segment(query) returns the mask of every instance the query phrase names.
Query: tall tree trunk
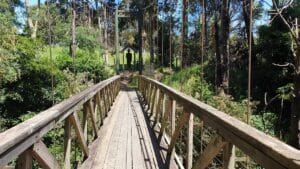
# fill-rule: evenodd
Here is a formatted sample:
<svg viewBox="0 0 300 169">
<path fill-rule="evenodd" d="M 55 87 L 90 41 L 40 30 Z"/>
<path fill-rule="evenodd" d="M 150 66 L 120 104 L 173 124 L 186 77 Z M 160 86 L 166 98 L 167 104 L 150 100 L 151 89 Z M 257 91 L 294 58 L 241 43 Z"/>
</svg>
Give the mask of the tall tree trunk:
<svg viewBox="0 0 300 169">
<path fill-rule="evenodd" d="M 205 36 L 206 32 L 206 0 L 202 0 L 202 20 L 201 37 L 201 76 L 200 74 L 201 78 L 201 100 L 203 96 L 203 85 L 204 73 L 203 68 L 204 58 L 206 54 L 206 49 L 205 44 L 206 34 Z"/>
<path fill-rule="evenodd" d="M 294 97 L 292 103 L 291 126 L 290 124 L 290 135 L 289 144 L 296 148 L 300 149 L 300 44 L 300 40 L 299 40 L 296 51 L 296 60 L 295 64 L 296 68 L 296 72 L 294 76 Z"/>
<path fill-rule="evenodd" d="M 25 0 L 25 6 L 27 18 L 27 22 L 29 27 L 30 33 L 32 38 L 35 39 L 37 35 L 38 21 L 36 20 L 33 24 L 33 20 L 31 15 L 30 4 L 30 0 Z M 37 17 L 39 14 L 40 4 L 40 0 L 38 0 Z"/>
<path fill-rule="evenodd" d="M 104 10 L 104 43 L 105 47 L 103 48 L 105 48 L 105 52 L 104 57 L 105 63 L 107 66 L 108 62 L 108 41 L 107 26 L 107 8 L 105 5 Z"/>
<path fill-rule="evenodd" d="M 150 63 L 154 63 L 154 45 L 153 30 L 154 24 L 153 15 L 155 12 L 154 6 L 152 6 L 150 11 L 149 14 L 150 26 L 149 24 L 150 28 Z"/>
<path fill-rule="evenodd" d="M 225 93 L 228 93 L 229 79 L 229 74 L 228 70 L 229 66 L 229 53 L 228 49 L 229 43 L 229 33 L 230 21 L 229 10 L 230 4 L 230 0 L 223 0 L 221 6 L 221 30 L 220 47 L 221 67 L 221 77 L 220 77 L 222 81 L 220 86 L 219 87 L 218 95 L 225 95 Z"/>
<path fill-rule="evenodd" d="M 190 61 L 190 59 L 188 55 L 187 45 L 188 29 L 188 16 L 187 12 L 188 4 L 188 0 L 182 0 L 182 36 L 182 43 L 181 48 L 182 46 L 181 53 L 182 63 L 182 67 L 185 67 L 189 65 Z"/>
<path fill-rule="evenodd" d="M 71 34 L 71 54 L 73 61 L 73 70 L 74 72 L 72 73 L 75 73 L 75 65 L 76 49 L 76 13 L 75 4 L 74 0 L 73 0 L 72 5 L 72 18 L 71 31 L 72 29 Z"/>
<path fill-rule="evenodd" d="M 213 28 L 214 26 L 214 42 L 215 58 L 215 91 L 218 92 L 219 86 L 220 86 L 222 81 L 221 76 L 221 61 L 220 50 L 219 31 L 219 26 L 218 21 L 219 23 L 219 19 L 217 15 L 218 14 L 215 14 L 215 18 Z"/>
<path fill-rule="evenodd" d="M 250 30 L 249 31 L 250 23 L 250 0 L 242 0 L 243 8 L 243 16 L 245 24 L 247 38 L 249 42 Z M 251 40 L 252 45 L 252 47 L 254 43 L 253 34 L 251 34 L 251 38 L 252 42 Z"/>
<path fill-rule="evenodd" d="M 169 60 L 170 66 L 169 64 L 170 68 L 171 70 L 172 68 L 172 57 L 173 59 L 172 52 L 172 32 L 173 34 L 172 27 L 172 18 L 173 20 L 172 14 L 168 17 L 170 17 L 169 20 L 169 58 L 170 56 Z"/>
<path fill-rule="evenodd" d="M 143 29 L 142 31 L 143 27 L 143 11 L 140 9 L 138 17 L 138 33 L 139 49 L 139 74 L 142 75 L 143 65 L 143 59 L 142 55 L 143 51 L 142 47 L 143 43 L 142 33 Z"/>
</svg>

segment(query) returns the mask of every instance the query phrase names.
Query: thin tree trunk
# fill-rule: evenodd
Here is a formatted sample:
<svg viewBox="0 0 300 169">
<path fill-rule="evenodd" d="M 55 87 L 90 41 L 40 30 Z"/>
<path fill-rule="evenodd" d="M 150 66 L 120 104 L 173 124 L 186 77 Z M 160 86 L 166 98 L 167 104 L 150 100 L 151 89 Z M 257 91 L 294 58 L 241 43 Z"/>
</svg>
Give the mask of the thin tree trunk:
<svg viewBox="0 0 300 169">
<path fill-rule="evenodd" d="M 182 38 L 181 53 L 182 63 L 182 67 L 184 67 L 188 66 L 189 62 L 190 62 L 189 59 L 187 51 L 187 40 L 188 20 L 187 8 L 188 6 L 188 0 L 182 0 L 182 36 L 181 34 Z"/>
<path fill-rule="evenodd" d="M 144 11 L 140 10 L 138 18 L 138 32 L 139 48 L 139 74 L 142 75 L 143 65 L 143 56 L 142 58 L 143 48 L 142 49 L 143 42 L 142 33 L 143 29 L 142 31 L 143 27 L 143 12 Z"/>
<path fill-rule="evenodd" d="M 203 66 L 204 58 L 206 54 L 205 40 L 206 34 L 205 36 L 206 32 L 206 29 L 205 31 L 206 27 L 206 0 L 202 0 L 202 21 L 201 38 L 201 100 L 203 97 L 203 85 L 204 75 Z"/>
<path fill-rule="evenodd" d="M 171 70 L 172 68 L 172 15 L 170 15 L 169 22 L 169 58 L 170 56 L 169 60 L 170 66 L 169 64 Z"/>
<path fill-rule="evenodd" d="M 228 93 L 229 80 L 228 77 L 229 57 L 228 47 L 229 43 L 229 34 L 230 18 L 229 14 L 230 0 L 224 0 L 222 1 L 221 10 L 221 32 L 220 45 L 221 65 L 221 81 L 222 79 L 221 85 L 220 85 L 218 94 L 221 95 L 225 95 L 225 93 Z"/>
<path fill-rule="evenodd" d="M 149 24 L 150 28 L 150 63 L 154 63 L 154 45 L 153 30 L 153 24 L 154 26 L 153 16 L 154 12 L 155 14 L 154 7 L 155 6 L 151 7 L 151 12 L 149 12 L 150 22 L 150 26 Z"/>
<path fill-rule="evenodd" d="M 71 38 L 71 54 L 73 61 L 73 73 L 75 73 L 75 65 L 76 49 L 76 13 L 75 4 L 74 0 L 73 0 L 72 5 L 72 23 L 71 28 L 72 32 L 70 33 L 72 33 Z"/>
<path fill-rule="evenodd" d="M 104 10 L 104 40 L 105 48 L 105 52 L 104 56 L 105 64 L 108 65 L 108 41 L 107 26 L 107 8 L 105 5 Z"/>
<path fill-rule="evenodd" d="M 218 22 L 219 18 L 218 17 L 216 13 L 214 24 L 214 41 L 215 57 L 215 89 L 217 93 L 218 91 L 222 81 L 221 76 L 221 60 L 219 43 L 219 27 Z"/>
<path fill-rule="evenodd" d="M 103 40 L 102 37 L 102 33 L 101 22 L 101 18 L 102 17 L 98 16 L 98 22 L 99 36 L 100 49 L 101 51 L 102 47 L 101 48 Z"/>
<path fill-rule="evenodd" d="M 243 16 L 245 24 L 247 39 L 249 43 L 250 32 L 249 27 L 250 29 L 250 0 L 242 0 L 243 8 Z M 254 46 L 254 42 L 253 35 L 251 32 L 251 42 L 252 46 Z"/>
</svg>

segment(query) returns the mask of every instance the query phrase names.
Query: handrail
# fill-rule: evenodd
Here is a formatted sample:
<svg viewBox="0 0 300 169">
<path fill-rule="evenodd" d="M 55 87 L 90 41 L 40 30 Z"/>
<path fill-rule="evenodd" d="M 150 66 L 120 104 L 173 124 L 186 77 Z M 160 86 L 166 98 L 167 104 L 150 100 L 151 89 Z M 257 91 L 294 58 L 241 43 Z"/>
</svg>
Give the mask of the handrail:
<svg viewBox="0 0 300 169">
<path fill-rule="evenodd" d="M 159 98 L 165 95 L 170 97 L 172 102 L 176 101 L 182 105 L 184 110 L 183 114 L 179 120 L 179 124 L 176 125 L 176 130 L 172 133 L 171 142 L 169 146 L 168 154 L 171 155 L 174 149 L 174 145 L 179 134 L 179 129 L 180 131 L 187 122 L 189 126 L 188 140 L 193 138 L 192 130 L 193 120 L 191 116 L 193 114 L 198 117 L 207 125 L 216 130 L 218 135 L 216 137 L 211 143 L 211 145 L 209 152 L 215 155 L 223 148 L 230 143 L 236 146 L 262 166 L 266 168 L 274 169 L 285 168 L 296 169 L 300 169 L 300 151 L 284 143 L 277 139 L 267 135 L 264 133 L 231 116 L 212 107 L 196 99 L 181 92 L 175 90 L 157 81 L 144 76 L 139 76 L 139 89 L 150 108 L 152 113 L 156 107 L 154 104 Z M 187 156 L 188 158 L 186 163 L 188 168 L 192 167 L 192 152 L 193 148 L 192 145 L 188 145 Z M 205 168 L 204 164 L 200 164 L 207 154 L 203 153 L 204 155 L 199 158 L 196 162 L 196 164 L 193 168 Z M 172 113 L 176 113 L 173 109 Z M 212 160 L 213 157 L 208 159 Z M 159 113 L 158 111 L 153 113 Z"/>
<path fill-rule="evenodd" d="M 78 120 L 77 113 L 81 106 L 84 106 L 84 111 L 90 115 L 93 124 L 93 128 L 97 129 L 95 116 L 97 115 L 96 105 L 98 105 L 98 109 L 102 109 L 101 102 L 104 102 L 105 112 L 106 114 L 109 108 L 113 104 L 113 100 L 116 96 L 119 90 L 119 84 L 120 76 L 114 76 L 95 85 L 87 89 L 40 113 L 32 118 L 21 123 L 1 133 L 0 134 L 0 168 L 4 167 L 7 163 L 11 161 L 17 157 L 25 151 L 33 146 L 49 131 L 62 121 L 70 118 L 70 122 L 72 123 L 79 138 L 82 133 L 81 125 L 77 124 Z M 87 147 L 83 141 L 82 144 L 82 148 Z M 86 148 L 85 151 L 85 155 L 88 155 Z M 96 136 L 98 131 L 94 131 Z M 101 117 L 104 114 L 100 114 Z"/>
</svg>

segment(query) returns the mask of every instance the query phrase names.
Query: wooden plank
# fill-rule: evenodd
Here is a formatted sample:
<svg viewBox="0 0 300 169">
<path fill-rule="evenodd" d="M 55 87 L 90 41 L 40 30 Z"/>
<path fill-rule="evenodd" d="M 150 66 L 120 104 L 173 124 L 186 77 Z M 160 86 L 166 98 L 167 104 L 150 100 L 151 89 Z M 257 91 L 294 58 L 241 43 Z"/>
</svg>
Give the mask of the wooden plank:
<svg viewBox="0 0 300 169">
<path fill-rule="evenodd" d="M 190 114 L 189 121 L 188 120 L 187 136 L 187 154 L 186 169 L 190 169 L 192 168 L 193 160 L 193 124 L 194 126 L 193 119 L 193 114 Z"/>
<path fill-rule="evenodd" d="M 71 134 L 71 123 L 70 118 L 68 118 L 65 120 L 64 131 L 64 169 L 71 169 L 71 139 L 72 141 Z"/>
<path fill-rule="evenodd" d="M 92 122 L 92 126 L 94 131 L 94 137 L 95 135 L 94 139 L 98 137 L 98 128 L 96 122 L 95 115 L 94 106 L 92 100 L 89 100 L 88 103 L 88 112 L 90 116 Z"/>
<path fill-rule="evenodd" d="M 210 106 L 205 104 L 194 98 L 183 93 L 177 91 L 161 83 L 146 77 L 142 76 L 144 81 L 147 83 L 155 83 L 157 87 L 161 89 L 165 93 L 179 102 L 200 118 L 207 124 L 212 127 L 216 130 L 227 140 L 231 142 L 257 162 L 266 168 L 289 168 L 298 169 L 300 166 L 300 152 L 294 148 L 276 139 L 271 137 L 260 131 L 232 117 L 227 114 L 217 110 Z"/>
<path fill-rule="evenodd" d="M 228 143 L 224 146 L 223 155 L 223 169 L 234 169 L 235 167 L 235 162 L 236 158 L 235 153 L 235 147 L 232 143 Z"/>
<path fill-rule="evenodd" d="M 186 111 L 185 110 L 180 118 L 179 124 L 176 127 L 176 129 L 173 135 L 172 136 L 170 144 L 168 150 L 168 155 L 172 155 L 171 154 L 175 146 L 175 144 L 180 134 L 180 132 L 181 130 L 189 119 L 190 113 L 189 113 Z"/>
<path fill-rule="evenodd" d="M 227 143 L 221 136 L 215 136 L 212 140 L 207 146 L 202 155 L 199 157 L 194 166 L 193 169 L 205 169 L 211 163 L 214 158 L 221 150 Z"/>
<path fill-rule="evenodd" d="M 70 117 L 71 122 L 73 126 L 75 129 L 76 134 L 80 144 L 80 146 L 86 158 L 87 157 L 89 156 L 89 148 L 88 150 L 87 142 L 84 136 L 83 130 L 80 125 L 80 122 L 78 117 L 77 112 L 74 112 Z"/>
<path fill-rule="evenodd" d="M 79 168 L 84 169 L 89 169 L 96 168 L 94 169 L 103 168 L 106 159 L 105 158 L 108 152 L 109 146 L 111 144 L 112 134 L 114 131 L 116 123 L 118 123 L 120 117 L 119 112 L 122 112 L 122 105 L 120 105 L 122 101 L 126 99 L 123 91 L 120 91 L 120 95 L 119 95 L 115 105 L 111 108 L 113 113 L 109 113 L 107 117 L 104 120 L 103 126 L 100 129 L 98 135 L 101 135 L 101 137 L 98 137 L 93 143 L 89 145 L 90 150 L 90 154 L 89 156 L 83 163 Z"/>
<path fill-rule="evenodd" d="M 32 155 L 30 149 L 29 149 L 25 151 L 18 157 L 17 162 L 16 169 L 32 169 L 33 167 L 33 160 Z"/>
<path fill-rule="evenodd" d="M 36 143 L 35 143 L 31 151 L 32 151 L 33 158 L 37 160 L 41 167 L 45 169 L 60 169 L 60 165 L 59 164 L 55 158 L 48 150 L 47 146 L 41 141 L 40 141 Z"/>
</svg>

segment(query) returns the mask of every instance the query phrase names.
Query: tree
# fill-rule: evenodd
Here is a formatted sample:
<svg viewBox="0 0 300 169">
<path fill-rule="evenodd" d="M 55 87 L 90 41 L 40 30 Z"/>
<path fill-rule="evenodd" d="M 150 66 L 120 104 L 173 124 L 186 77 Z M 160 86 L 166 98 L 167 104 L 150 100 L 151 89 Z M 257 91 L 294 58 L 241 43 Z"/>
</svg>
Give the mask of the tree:
<svg viewBox="0 0 300 169">
<path fill-rule="evenodd" d="M 33 21 L 31 11 L 30 2 L 29 0 L 25 0 L 25 6 L 27 17 L 27 22 L 29 27 L 30 33 L 32 38 L 35 39 L 37 35 L 38 25 L 38 20 Z M 38 0 L 38 4 L 36 12 L 36 16 L 39 16 L 40 8 L 40 0 Z"/>
<path fill-rule="evenodd" d="M 187 13 L 188 5 L 189 1 L 187 0 L 182 0 L 182 27 L 181 37 L 182 41 L 181 48 L 181 53 L 182 67 L 185 67 L 189 65 L 190 63 L 187 47 L 188 31 L 188 11 Z"/>
<path fill-rule="evenodd" d="M 294 2 L 293 0 L 289 1 L 287 5 L 282 5 L 282 7 L 280 7 L 278 1 L 274 0 L 272 0 L 273 4 L 273 7 L 276 12 L 276 13 L 274 17 L 279 17 L 284 24 L 287 28 L 293 40 L 292 50 L 294 55 L 295 62 L 294 66 L 295 68 L 294 79 L 293 81 L 294 85 L 294 89 L 293 93 L 294 95 L 292 102 L 291 122 L 290 129 L 290 135 L 289 144 L 299 149 L 300 149 L 300 130 L 299 126 L 300 122 L 300 39 L 298 27 L 298 18 L 299 16 L 296 11 L 300 9 L 300 2 L 298 1 Z M 284 11 L 287 9 L 291 10 L 287 12 Z"/>
<path fill-rule="evenodd" d="M 218 91 L 220 95 L 223 95 L 228 92 L 229 78 L 229 68 L 228 70 L 229 64 L 229 39 L 230 17 L 229 13 L 230 5 L 230 0 L 223 0 L 221 5 L 220 20 L 221 20 L 220 33 L 220 58 L 221 62 L 220 63 L 221 68 L 221 72 L 220 76 L 221 84 L 219 87 L 219 91 Z"/>
</svg>

